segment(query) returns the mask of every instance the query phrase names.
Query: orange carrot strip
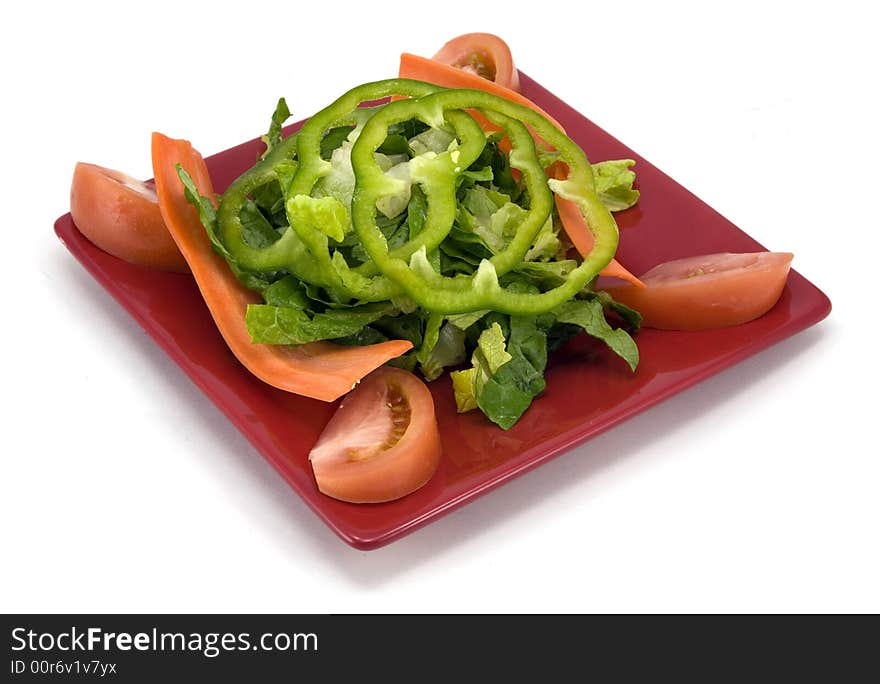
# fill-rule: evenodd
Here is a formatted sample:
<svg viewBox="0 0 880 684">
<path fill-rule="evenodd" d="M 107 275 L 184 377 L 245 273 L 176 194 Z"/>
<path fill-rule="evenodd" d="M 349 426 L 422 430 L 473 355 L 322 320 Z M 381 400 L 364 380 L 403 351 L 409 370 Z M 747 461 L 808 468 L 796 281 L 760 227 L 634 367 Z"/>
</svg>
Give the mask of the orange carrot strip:
<svg viewBox="0 0 880 684">
<path fill-rule="evenodd" d="M 516 91 L 472 73 L 465 71 L 435 60 L 406 53 L 402 53 L 400 58 L 399 77 L 424 81 L 449 88 L 470 88 L 485 91 L 528 107 L 541 114 L 559 128 L 563 130 L 556 120 L 530 100 Z"/>
<path fill-rule="evenodd" d="M 407 352 L 412 346 L 411 342 L 399 340 L 366 346 L 341 346 L 326 342 L 315 342 L 295 347 L 252 343 L 245 324 L 247 304 L 263 302 L 258 294 L 246 288 L 236 279 L 225 260 L 215 252 L 194 208 L 187 201 L 175 166 L 179 163 L 192 177 L 201 195 L 211 198 L 215 196 L 207 168 L 201 156 L 188 141 L 172 139 L 155 132 L 152 137 L 152 154 L 154 175 L 161 213 L 169 231 L 188 264 L 204 299 L 221 334 L 232 352 L 247 369 L 261 380 L 277 388 L 324 401 L 333 401 L 351 390 L 360 379 L 389 360 Z"/>
</svg>

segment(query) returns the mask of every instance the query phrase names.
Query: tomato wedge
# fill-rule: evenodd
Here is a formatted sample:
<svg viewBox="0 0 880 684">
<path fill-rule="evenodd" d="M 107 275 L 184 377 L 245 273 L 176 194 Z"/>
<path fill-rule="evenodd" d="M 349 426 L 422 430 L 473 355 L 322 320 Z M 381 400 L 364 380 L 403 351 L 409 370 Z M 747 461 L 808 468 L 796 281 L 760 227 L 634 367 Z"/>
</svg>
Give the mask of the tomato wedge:
<svg viewBox="0 0 880 684">
<path fill-rule="evenodd" d="M 419 80 L 450 88 L 469 88 L 481 90 L 503 97 L 528 107 L 538 112 L 562 130 L 562 128 L 555 119 L 529 99 L 518 92 L 501 84 L 484 78 L 472 72 L 461 70 L 443 62 L 403 52 L 400 57 L 399 70 L 399 77 Z"/>
<path fill-rule="evenodd" d="M 215 252 L 194 208 L 187 201 L 175 167 L 179 163 L 192 177 L 201 195 L 214 198 L 214 193 L 207 167 L 201 156 L 188 141 L 172 139 L 155 132 L 152 139 L 152 159 L 160 207 L 165 223 L 191 268 L 194 278 L 218 328 L 232 352 L 247 369 L 261 380 L 277 388 L 324 401 L 333 401 L 352 389 L 359 380 L 389 360 L 402 354 L 412 348 L 411 341 L 393 340 L 372 345 L 348 347 L 327 342 L 315 342 L 295 347 L 252 343 L 245 324 L 245 312 L 249 303 L 262 303 L 261 296 L 240 284 L 223 258 Z"/>
<path fill-rule="evenodd" d="M 739 254 L 721 253 L 692 257 L 666 262 L 651 269 L 640 277 L 645 286 L 641 288 L 629 284 L 611 285 L 603 288 L 615 299 L 637 310 L 643 315 L 643 326 L 671 330 L 699 330 L 735 326 L 762 316 L 774 306 L 782 294 L 793 257 L 791 253 L 760 252 Z"/>
<path fill-rule="evenodd" d="M 121 172 L 92 164 L 79 162 L 75 166 L 70 195 L 70 212 L 76 227 L 94 244 L 106 252 L 131 263 L 168 271 L 189 272 L 188 266 L 162 220 L 155 188 Z"/>
<path fill-rule="evenodd" d="M 458 36 L 449 41 L 434 55 L 433 59 L 473 74 L 515 91 L 519 92 L 520 88 L 518 71 L 514 65 L 510 48 L 499 36 L 487 33 L 469 33 Z"/>
<path fill-rule="evenodd" d="M 384 367 L 368 375 L 343 401 L 321 434 L 309 456 L 319 490 L 330 497 L 353 503 L 378 503 L 400 498 L 418 489 L 428 482 L 437 469 L 442 450 L 432 397 L 426 385 L 411 373 L 394 367 Z"/>
</svg>

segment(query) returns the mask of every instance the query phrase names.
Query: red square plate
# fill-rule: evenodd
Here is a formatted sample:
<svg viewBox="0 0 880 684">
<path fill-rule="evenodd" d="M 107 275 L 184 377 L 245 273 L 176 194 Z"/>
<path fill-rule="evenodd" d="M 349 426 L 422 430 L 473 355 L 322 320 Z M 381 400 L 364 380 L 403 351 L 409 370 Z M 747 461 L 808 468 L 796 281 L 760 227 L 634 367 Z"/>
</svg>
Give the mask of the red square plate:
<svg viewBox="0 0 880 684">
<path fill-rule="evenodd" d="M 739 327 L 703 332 L 641 331 L 637 337 L 642 362 L 636 373 L 598 344 L 582 336 L 552 356 L 547 372 L 547 389 L 510 431 L 502 431 L 477 412 L 457 416 L 448 374 L 432 385 L 444 447 L 444 457 L 436 476 L 420 491 L 392 503 L 354 506 L 319 494 L 306 456 L 337 405 L 291 395 L 262 383 L 247 372 L 226 348 L 190 276 L 154 271 L 130 265 L 97 249 L 79 233 L 68 214 L 57 219 L 54 230 L 70 251 L 241 431 L 325 523 L 345 541 L 361 549 L 375 548 L 397 539 L 678 392 L 820 321 L 831 311 L 828 297 L 793 270 L 779 304 L 764 317 Z M 553 115 L 594 160 L 634 158 L 641 196 L 638 206 L 616 216 L 622 232 L 618 258 L 637 274 L 673 258 L 716 252 L 750 252 L 764 248 L 678 184 L 527 77 L 522 78 L 523 93 Z M 256 139 L 206 159 L 218 192 L 252 164 L 263 145 Z"/>
</svg>

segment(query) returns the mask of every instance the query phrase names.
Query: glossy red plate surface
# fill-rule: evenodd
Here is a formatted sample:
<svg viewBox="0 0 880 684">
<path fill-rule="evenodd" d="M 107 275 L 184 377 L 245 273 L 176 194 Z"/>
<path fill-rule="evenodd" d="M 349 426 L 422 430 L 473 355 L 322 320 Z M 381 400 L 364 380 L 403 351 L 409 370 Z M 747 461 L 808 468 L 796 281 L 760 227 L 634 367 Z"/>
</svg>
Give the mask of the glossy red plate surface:
<svg viewBox="0 0 880 684">
<path fill-rule="evenodd" d="M 763 318 L 735 328 L 701 332 L 640 331 L 637 338 L 642 360 L 636 373 L 593 341 L 581 337 L 552 356 L 547 373 L 547 389 L 510 431 L 502 431 L 477 412 L 457 415 L 448 375 L 432 384 L 445 455 L 436 476 L 421 490 L 396 502 L 371 505 L 346 504 L 323 496 L 316 488 L 306 456 L 337 405 L 292 395 L 263 384 L 241 367 L 222 341 L 191 277 L 132 266 L 97 249 L 80 234 L 67 213 L 55 222 L 56 233 L 71 252 L 242 432 L 326 524 L 345 541 L 363 550 L 378 547 L 406 534 L 678 392 L 820 321 L 830 312 L 829 298 L 794 270 L 778 305 Z M 622 232 L 618 259 L 636 274 L 673 258 L 725 251 L 742 253 L 764 248 L 678 184 L 527 77 L 522 76 L 522 92 L 554 116 L 593 160 L 635 158 L 641 200 L 635 208 L 616 216 Z M 251 164 L 263 145 L 256 139 L 206 159 L 218 192 Z"/>
</svg>

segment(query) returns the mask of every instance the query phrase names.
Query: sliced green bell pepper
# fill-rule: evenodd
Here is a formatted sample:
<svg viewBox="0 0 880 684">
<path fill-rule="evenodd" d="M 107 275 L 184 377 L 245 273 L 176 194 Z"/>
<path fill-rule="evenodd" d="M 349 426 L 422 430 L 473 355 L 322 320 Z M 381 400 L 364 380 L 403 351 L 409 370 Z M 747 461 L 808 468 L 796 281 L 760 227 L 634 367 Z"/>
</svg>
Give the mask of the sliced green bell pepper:
<svg viewBox="0 0 880 684">
<path fill-rule="evenodd" d="M 277 143 L 262 160 L 233 183 L 223 197 L 217 214 L 222 242 L 241 267 L 263 273 L 285 271 L 310 284 L 324 288 L 333 299 L 372 302 L 405 297 L 434 314 L 455 314 L 487 309 L 512 314 L 539 314 L 553 309 L 578 294 L 614 256 L 618 239 L 616 223 L 596 193 L 592 169 L 584 152 L 548 120 L 531 109 L 481 90 L 449 89 L 401 78 L 358 85 L 307 121 L 298 133 Z M 509 164 L 521 177 L 528 199 L 523 219 L 507 246 L 481 262 L 473 275 L 443 276 L 428 257 L 451 232 L 457 216 L 456 190 L 460 176 L 478 159 L 486 143 L 486 134 L 466 110 L 475 110 L 503 129 L 510 144 Z M 376 220 L 377 202 L 400 191 L 402 181 L 388 176 L 376 160 L 376 152 L 386 141 L 391 127 L 414 119 L 452 131 L 456 137 L 445 151 L 420 154 L 409 161 L 410 179 L 421 187 L 428 204 L 423 227 L 405 242 L 391 249 Z M 502 287 L 498 278 L 520 266 L 538 234 L 554 212 L 553 193 L 577 203 L 596 240 L 591 252 L 553 288 L 538 294 Z M 363 125 L 350 151 L 355 186 L 350 208 L 331 197 L 312 197 L 317 182 L 333 168 L 321 155 L 321 144 L 326 132 L 339 126 Z M 245 242 L 240 214 L 251 193 L 276 179 L 281 186 L 289 228 L 268 246 L 254 247 Z M 569 170 L 566 180 L 547 179 L 533 136 L 552 146 Z M 370 260 L 351 268 L 337 245 L 352 227 Z M 369 109 L 361 107 L 362 103 L 391 96 L 406 97 Z"/>
</svg>

